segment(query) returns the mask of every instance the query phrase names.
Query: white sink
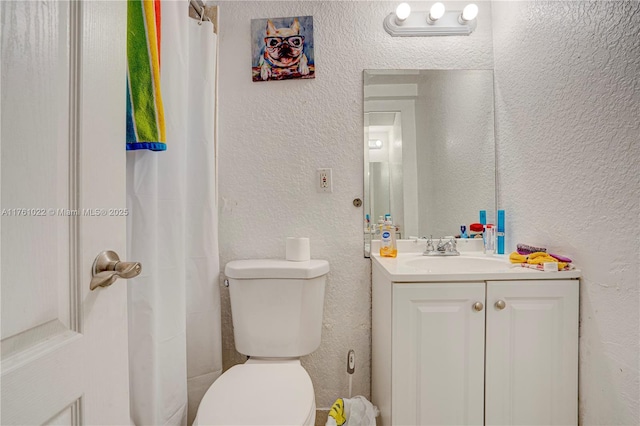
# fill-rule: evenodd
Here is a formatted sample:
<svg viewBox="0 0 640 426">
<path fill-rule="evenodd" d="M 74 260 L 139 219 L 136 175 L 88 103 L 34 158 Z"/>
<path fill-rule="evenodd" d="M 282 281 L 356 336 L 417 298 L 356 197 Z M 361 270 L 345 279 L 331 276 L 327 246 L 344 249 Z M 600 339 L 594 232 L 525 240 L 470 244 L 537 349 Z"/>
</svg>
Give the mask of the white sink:
<svg viewBox="0 0 640 426">
<path fill-rule="evenodd" d="M 379 242 L 374 240 L 371 247 L 372 253 L 371 257 L 374 268 L 380 268 L 390 281 L 397 283 L 419 283 L 432 282 L 436 283 L 470 281 L 538 279 L 543 278 L 555 278 L 559 279 L 580 277 L 580 270 L 576 269 L 569 271 L 545 272 L 534 269 L 524 268 L 517 264 L 510 264 L 508 254 L 489 256 L 477 250 L 479 242 L 481 248 L 482 239 L 478 242 L 473 239 L 457 239 L 457 245 L 461 256 L 423 256 L 426 241 L 398 240 L 398 254 L 396 258 L 389 258 L 378 256 Z"/>
<path fill-rule="evenodd" d="M 503 272 L 512 266 L 502 258 L 488 256 L 480 257 L 473 257 L 461 255 L 462 256 L 424 256 L 407 259 L 403 262 L 405 266 L 418 269 L 427 273 L 440 274 L 471 273 L 480 273 Z"/>
</svg>

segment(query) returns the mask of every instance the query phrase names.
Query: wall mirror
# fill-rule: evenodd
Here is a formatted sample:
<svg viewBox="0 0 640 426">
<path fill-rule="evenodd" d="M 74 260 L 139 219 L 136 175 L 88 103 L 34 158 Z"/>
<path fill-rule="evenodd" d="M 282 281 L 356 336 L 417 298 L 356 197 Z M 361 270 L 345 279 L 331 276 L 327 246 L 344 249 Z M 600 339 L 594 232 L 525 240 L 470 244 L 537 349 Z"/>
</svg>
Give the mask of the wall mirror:
<svg viewBox="0 0 640 426">
<path fill-rule="evenodd" d="M 376 239 L 375 230 L 380 217 L 389 214 L 396 226 L 396 236 L 400 238 L 459 235 L 461 225 L 479 222 L 479 210 L 487 210 L 487 223 L 495 223 L 496 193 L 493 70 L 364 70 L 364 170 L 365 256 L 369 256 L 371 239 Z"/>
</svg>

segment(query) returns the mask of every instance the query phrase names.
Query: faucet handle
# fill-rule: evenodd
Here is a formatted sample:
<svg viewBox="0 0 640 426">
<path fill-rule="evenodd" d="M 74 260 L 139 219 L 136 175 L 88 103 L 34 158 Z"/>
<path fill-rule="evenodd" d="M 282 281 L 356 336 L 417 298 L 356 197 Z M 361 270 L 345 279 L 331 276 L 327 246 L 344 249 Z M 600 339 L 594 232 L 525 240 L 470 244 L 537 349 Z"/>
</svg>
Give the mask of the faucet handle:
<svg viewBox="0 0 640 426">
<path fill-rule="evenodd" d="M 431 252 L 435 251 L 435 249 L 433 243 L 432 235 L 430 235 L 428 240 L 427 241 L 425 252 Z"/>
<path fill-rule="evenodd" d="M 455 238 L 456 237 L 451 237 L 449 241 L 445 244 L 446 252 L 447 253 L 451 255 L 458 255 L 460 254 L 457 249 L 457 242 Z"/>
<path fill-rule="evenodd" d="M 454 237 L 446 243 L 446 251 L 450 253 L 454 253 L 457 252 L 457 244 Z"/>
</svg>

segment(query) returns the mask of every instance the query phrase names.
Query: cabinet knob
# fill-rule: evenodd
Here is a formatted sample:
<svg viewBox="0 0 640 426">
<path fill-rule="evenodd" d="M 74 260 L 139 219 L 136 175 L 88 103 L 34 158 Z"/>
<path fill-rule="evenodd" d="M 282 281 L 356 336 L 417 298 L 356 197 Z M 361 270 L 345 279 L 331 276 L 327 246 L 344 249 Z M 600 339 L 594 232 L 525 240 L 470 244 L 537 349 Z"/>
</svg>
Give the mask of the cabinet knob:
<svg viewBox="0 0 640 426">
<path fill-rule="evenodd" d="M 506 305 L 505 301 L 501 300 L 499 300 L 495 303 L 495 307 L 497 310 L 501 310 L 505 308 L 506 306 Z"/>
<path fill-rule="evenodd" d="M 473 304 L 473 308 L 474 310 L 479 312 L 483 310 L 483 304 L 481 302 L 477 302 Z"/>
</svg>

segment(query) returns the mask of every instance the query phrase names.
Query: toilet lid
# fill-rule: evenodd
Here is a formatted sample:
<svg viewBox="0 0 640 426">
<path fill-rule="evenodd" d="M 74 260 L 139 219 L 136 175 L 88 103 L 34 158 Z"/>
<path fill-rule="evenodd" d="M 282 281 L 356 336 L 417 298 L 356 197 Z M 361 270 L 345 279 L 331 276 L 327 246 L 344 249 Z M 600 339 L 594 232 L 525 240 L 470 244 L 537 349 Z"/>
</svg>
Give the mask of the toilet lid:
<svg viewBox="0 0 640 426">
<path fill-rule="evenodd" d="M 205 394 L 198 409 L 197 420 L 198 425 L 303 425 L 309 419 L 311 411 L 315 409 L 315 400 L 312 382 L 307 372 L 298 364 L 244 364 L 234 366 L 218 378 Z"/>
<path fill-rule="evenodd" d="M 267 278 L 278 279 L 312 279 L 327 274 L 330 270 L 328 261 L 315 259 L 300 262 L 274 259 L 254 259 L 252 260 L 238 260 L 227 263 L 225 267 L 225 274 L 228 278 L 241 279 L 263 279 Z"/>
</svg>

